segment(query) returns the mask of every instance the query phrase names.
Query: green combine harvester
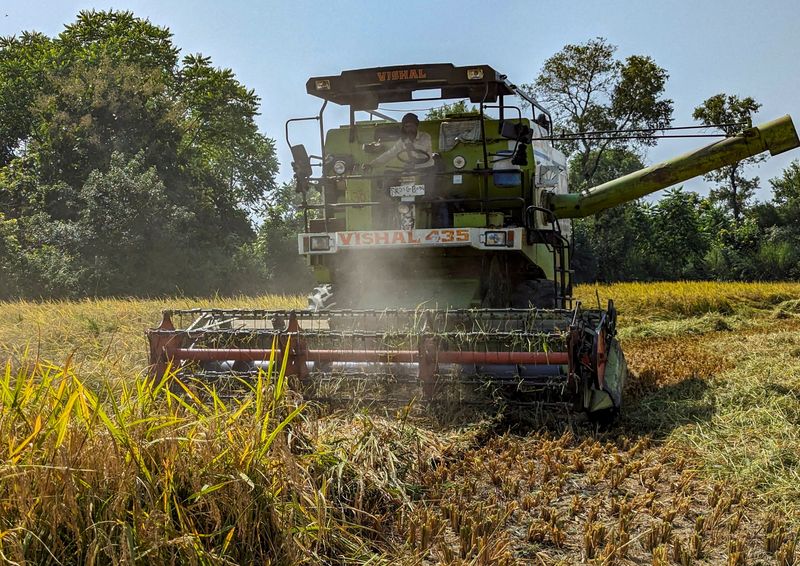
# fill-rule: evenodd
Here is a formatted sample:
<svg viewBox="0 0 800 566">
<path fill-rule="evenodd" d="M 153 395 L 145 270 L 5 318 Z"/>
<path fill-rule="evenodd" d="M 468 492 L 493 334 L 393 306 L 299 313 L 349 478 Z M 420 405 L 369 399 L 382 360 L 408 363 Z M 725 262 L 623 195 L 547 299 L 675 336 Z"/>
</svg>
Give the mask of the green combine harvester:
<svg viewBox="0 0 800 566">
<path fill-rule="evenodd" d="M 306 257 L 320 285 L 311 293 L 307 311 L 197 310 L 165 312 L 160 327 L 148 332 L 152 372 L 160 375 L 169 364 L 209 379 L 249 376 L 266 366 L 273 350 L 310 397 L 335 401 L 343 397 L 365 404 L 417 397 L 468 403 L 487 398 L 522 404 L 569 403 L 594 418 L 607 418 L 619 411 L 627 369 L 616 335 L 616 311 L 611 300 L 606 308 L 589 308 L 573 300 L 570 261 L 572 242 L 570 219 L 587 216 L 766 151 L 776 155 L 800 145 L 789 115 L 724 138 L 695 151 L 576 194 L 568 191 L 566 157 L 554 147 L 552 121 L 548 111 L 491 67 L 435 64 L 354 70 L 308 80 L 307 92 L 324 100 L 317 116 L 288 120 L 285 133 L 292 152 L 297 189 L 302 195 L 306 230 L 298 236 L 299 253 Z M 426 120 L 408 112 L 400 121 L 391 118 L 384 106 L 422 100 L 470 100 L 476 111 Z M 302 120 L 318 123 L 320 154 L 310 156 L 304 146 L 290 143 L 290 129 Z M 329 102 L 348 107 L 350 119 L 347 125 L 325 130 L 323 115 Z M 453 394 L 464 384 L 473 386 L 471 395 Z M 356 113 L 365 113 L 366 121 L 356 121 Z"/>
</svg>

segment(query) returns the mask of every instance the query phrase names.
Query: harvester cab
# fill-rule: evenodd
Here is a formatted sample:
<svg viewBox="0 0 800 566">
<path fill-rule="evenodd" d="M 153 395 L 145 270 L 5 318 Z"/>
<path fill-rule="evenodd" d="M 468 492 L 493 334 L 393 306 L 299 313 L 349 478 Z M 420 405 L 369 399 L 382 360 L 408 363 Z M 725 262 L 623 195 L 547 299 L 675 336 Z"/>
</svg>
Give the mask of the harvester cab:
<svg viewBox="0 0 800 566">
<path fill-rule="evenodd" d="M 152 372 L 158 376 L 172 365 L 208 379 L 252 376 L 277 360 L 302 384 L 305 396 L 335 402 L 343 398 L 362 403 L 403 403 L 414 397 L 460 403 L 495 401 L 526 405 L 568 402 L 591 417 L 607 417 L 619 411 L 627 369 L 616 335 L 616 310 L 611 300 L 606 308 L 587 308 L 571 298 L 571 219 L 590 215 L 765 151 L 775 154 L 800 146 L 791 118 L 786 116 L 717 141 L 698 150 L 579 193 L 567 191 L 566 157 L 553 146 L 552 120 L 548 111 L 489 66 L 434 64 L 355 70 L 308 80 L 307 92 L 324 100 L 317 116 L 288 120 L 285 137 L 291 149 L 297 190 L 301 193 L 305 228 L 298 236 L 298 251 L 307 258 L 320 286 L 311 295 L 307 311 L 194 310 L 165 312 L 161 326 L 148 332 Z M 455 114 L 440 110 L 421 117 L 409 112 L 398 122 L 387 104 L 465 99 Z M 319 125 L 319 155 L 310 155 L 304 145 L 291 143 L 290 128 L 303 121 Z M 330 102 L 349 109 L 349 123 L 326 131 L 323 114 Z"/>
<path fill-rule="evenodd" d="M 302 191 L 308 216 L 305 233 L 299 235 L 299 252 L 307 256 L 320 285 L 332 284 L 337 308 L 497 308 L 570 308 L 572 279 L 569 269 L 570 221 L 559 221 L 543 205 L 544 191 L 567 194 L 565 157 L 552 144 L 549 112 L 489 66 L 457 67 L 447 64 L 346 71 L 337 76 L 315 77 L 307 82 L 307 92 L 325 101 L 317 119 L 322 125 L 324 110 L 329 101 L 349 108 L 350 123 L 328 131 L 320 127 L 320 154 L 313 166 L 303 145 L 292 145 L 288 135 L 292 120 L 287 123 L 287 141 L 292 148 L 298 190 Z M 429 117 L 406 113 L 402 121 L 389 116 L 391 103 L 432 102 L 467 98 L 474 107 L 466 112 L 446 114 L 447 107 Z M 306 196 L 312 186 L 319 201 L 311 204 Z M 315 179 L 310 172 L 315 165 L 322 170 Z M 359 113 L 369 119 L 358 122 Z"/>
</svg>

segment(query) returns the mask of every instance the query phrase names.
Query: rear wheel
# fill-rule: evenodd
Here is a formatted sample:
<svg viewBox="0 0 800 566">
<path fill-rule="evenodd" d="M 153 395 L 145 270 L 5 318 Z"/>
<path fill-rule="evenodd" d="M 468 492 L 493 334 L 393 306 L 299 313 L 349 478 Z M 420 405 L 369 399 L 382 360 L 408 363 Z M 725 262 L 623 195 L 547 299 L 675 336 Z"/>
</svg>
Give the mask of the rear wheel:
<svg viewBox="0 0 800 566">
<path fill-rule="evenodd" d="M 484 274 L 481 281 L 482 291 L 482 308 L 505 308 L 509 306 L 510 292 L 508 263 L 505 257 L 499 254 L 493 254 L 486 269 L 486 264 L 484 264 Z"/>
<path fill-rule="evenodd" d="M 597 425 L 602 429 L 606 429 L 612 426 L 615 422 L 619 414 L 619 408 L 608 408 L 587 413 L 588 420 Z"/>
<path fill-rule="evenodd" d="M 556 308 L 556 296 L 554 282 L 546 279 L 524 280 L 516 286 L 511 295 L 511 306 L 514 308 L 529 308 L 532 306 L 538 308 Z"/>
</svg>

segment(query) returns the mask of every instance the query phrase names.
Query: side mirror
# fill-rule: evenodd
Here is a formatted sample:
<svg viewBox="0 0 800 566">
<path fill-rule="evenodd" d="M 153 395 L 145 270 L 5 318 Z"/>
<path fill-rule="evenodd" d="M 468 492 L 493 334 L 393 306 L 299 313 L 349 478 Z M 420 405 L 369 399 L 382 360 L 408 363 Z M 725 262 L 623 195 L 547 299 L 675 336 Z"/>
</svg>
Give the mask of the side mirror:
<svg viewBox="0 0 800 566">
<path fill-rule="evenodd" d="M 522 166 L 528 166 L 527 155 L 527 144 L 521 142 L 517 144 L 516 149 L 512 157 L 511 162 L 513 165 Z"/>
<path fill-rule="evenodd" d="M 291 146 L 292 160 L 292 166 L 295 176 L 299 179 L 306 179 L 312 175 L 312 171 L 310 159 L 306 149 L 301 143 L 300 145 Z"/>
</svg>

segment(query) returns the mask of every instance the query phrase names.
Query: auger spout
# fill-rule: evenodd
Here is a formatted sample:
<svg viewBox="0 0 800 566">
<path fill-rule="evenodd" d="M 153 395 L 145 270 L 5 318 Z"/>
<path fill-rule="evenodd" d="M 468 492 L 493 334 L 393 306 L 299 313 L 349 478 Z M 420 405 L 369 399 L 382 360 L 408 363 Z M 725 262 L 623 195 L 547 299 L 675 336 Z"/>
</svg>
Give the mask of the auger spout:
<svg viewBox="0 0 800 566">
<path fill-rule="evenodd" d="M 767 151 L 773 156 L 800 146 L 800 140 L 790 116 L 786 115 L 777 119 L 749 129 L 696 150 L 594 187 L 580 193 L 560 194 L 547 194 L 544 201 L 557 218 L 577 218 L 589 216 L 611 207 L 627 202 L 758 154 Z"/>
</svg>

